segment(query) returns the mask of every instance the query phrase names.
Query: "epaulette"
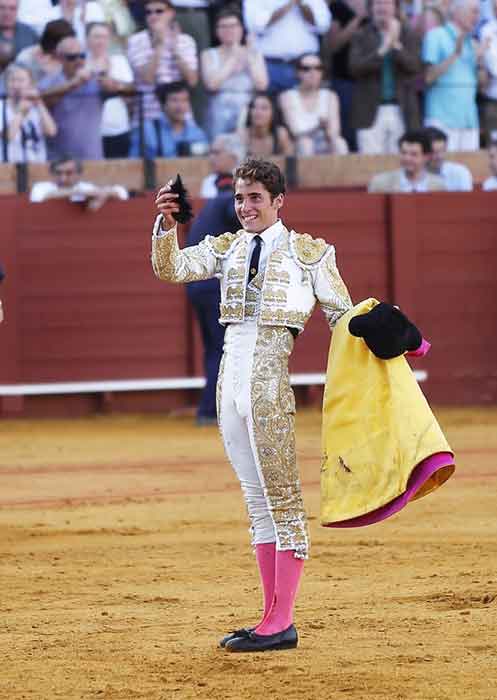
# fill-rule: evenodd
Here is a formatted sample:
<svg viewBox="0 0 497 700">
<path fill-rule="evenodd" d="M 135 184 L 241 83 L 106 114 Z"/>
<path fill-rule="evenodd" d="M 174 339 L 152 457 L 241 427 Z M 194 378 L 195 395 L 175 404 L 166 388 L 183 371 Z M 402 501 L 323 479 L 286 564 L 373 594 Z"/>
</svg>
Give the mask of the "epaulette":
<svg viewBox="0 0 497 700">
<path fill-rule="evenodd" d="M 291 246 L 296 259 L 303 267 L 313 267 L 318 265 L 332 248 L 321 238 L 314 238 L 310 235 L 306 233 L 300 234 L 292 231 L 291 240 Z"/>
<path fill-rule="evenodd" d="M 235 233 L 227 232 L 217 236 L 208 236 L 206 240 L 212 251 L 217 257 L 225 257 L 235 242 L 239 239 L 243 232 L 242 230 Z"/>
</svg>

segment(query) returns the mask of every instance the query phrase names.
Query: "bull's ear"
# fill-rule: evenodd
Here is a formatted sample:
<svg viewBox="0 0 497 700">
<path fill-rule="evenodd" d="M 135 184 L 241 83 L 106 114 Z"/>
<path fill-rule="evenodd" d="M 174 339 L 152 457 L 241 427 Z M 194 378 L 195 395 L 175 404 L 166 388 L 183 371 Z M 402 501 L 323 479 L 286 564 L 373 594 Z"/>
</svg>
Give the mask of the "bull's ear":
<svg viewBox="0 0 497 700">
<path fill-rule="evenodd" d="M 399 356 L 408 351 L 414 350 L 420 347 L 422 343 L 422 335 L 415 325 L 396 307 L 382 301 L 370 311 L 352 318 L 349 323 L 349 332 L 356 337 L 362 337 L 370 350 L 381 359 L 391 359 Z"/>
<path fill-rule="evenodd" d="M 180 175 L 178 174 L 170 189 L 173 193 L 178 194 L 178 203 L 181 210 L 172 214 L 174 219 L 179 223 L 184 224 L 189 222 L 193 217 L 193 213 L 191 204 L 188 193 L 182 182 Z"/>
<path fill-rule="evenodd" d="M 353 317 L 349 322 L 348 329 L 351 334 L 356 337 L 366 337 L 375 327 L 374 317 L 372 316 L 370 311 Z"/>
</svg>

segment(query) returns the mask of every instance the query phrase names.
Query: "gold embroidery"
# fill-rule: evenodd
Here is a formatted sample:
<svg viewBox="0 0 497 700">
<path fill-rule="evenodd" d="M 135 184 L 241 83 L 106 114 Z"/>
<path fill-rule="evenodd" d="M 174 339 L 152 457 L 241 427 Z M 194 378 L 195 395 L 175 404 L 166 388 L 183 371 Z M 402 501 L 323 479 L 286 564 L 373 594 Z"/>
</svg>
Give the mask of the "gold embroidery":
<svg viewBox="0 0 497 700">
<path fill-rule="evenodd" d="M 247 288 L 253 287 L 257 289 L 259 291 L 262 289 L 264 281 L 264 277 L 262 273 L 258 272 L 253 278 L 250 282 Z"/>
<path fill-rule="evenodd" d="M 218 269 L 217 262 L 204 242 L 180 251 L 175 232 L 171 232 L 164 237 L 152 237 L 152 266 L 157 277 L 170 282 L 188 282 L 208 279 L 214 275 Z"/>
<path fill-rule="evenodd" d="M 228 322 L 232 322 L 243 321 L 244 315 L 244 311 L 242 303 L 235 304 L 220 304 L 220 321 L 225 323 Z"/>
<path fill-rule="evenodd" d="M 233 267 L 229 270 L 227 275 L 228 279 L 228 281 L 238 280 L 239 278 L 243 279 L 244 277 L 245 271 L 243 266 L 241 267 Z"/>
<path fill-rule="evenodd" d="M 353 305 L 347 288 L 340 275 L 334 259 L 335 255 L 330 255 L 325 262 L 325 272 L 332 289 L 342 302 L 341 306 L 344 306 L 343 302 L 345 301 L 347 310 Z"/>
<path fill-rule="evenodd" d="M 283 261 L 284 257 L 282 252 L 278 250 L 273 250 L 269 257 L 268 264 L 271 265 L 272 263 L 281 264 Z"/>
<path fill-rule="evenodd" d="M 244 290 L 242 285 L 233 285 L 229 286 L 226 292 L 226 301 L 237 299 L 242 299 Z"/>
<path fill-rule="evenodd" d="M 289 285 L 290 281 L 290 277 L 289 273 L 283 270 L 277 270 L 270 268 L 266 274 L 266 279 L 267 283 L 276 283 L 285 285 Z"/>
<path fill-rule="evenodd" d="M 308 313 L 293 311 L 282 309 L 263 309 L 260 316 L 262 324 L 267 325 L 289 326 L 296 327 L 301 330 L 303 329 L 308 318 L 312 312 L 312 308 Z"/>
<path fill-rule="evenodd" d="M 242 234 L 241 232 L 233 233 L 228 232 L 218 236 L 208 238 L 211 246 L 216 254 L 223 255 L 228 251 L 231 246 Z"/>
<path fill-rule="evenodd" d="M 320 297 L 320 305 L 323 312 L 330 327 L 332 329 L 341 316 L 345 313 L 352 307 L 352 302 L 348 290 L 341 277 L 335 262 L 334 255 L 330 254 L 326 260 L 323 269 L 327 287 L 326 298 Z"/>
<path fill-rule="evenodd" d="M 218 372 L 218 377 L 216 385 L 216 404 L 218 423 L 220 427 L 221 413 L 221 407 L 222 389 L 223 381 L 225 366 L 225 355 L 223 351 Z"/>
<path fill-rule="evenodd" d="M 264 302 L 282 304 L 286 304 L 287 299 L 287 295 L 286 291 L 277 288 L 273 286 L 267 286 L 264 290 L 263 298 Z"/>
<path fill-rule="evenodd" d="M 328 245 L 322 238 L 315 239 L 308 234 L 294 234 L 294 244 L 296 254 L 300 262 L 306 265 L 313 265 L 319 262 L 327 251 Z"/>
<path fill-rule="evenodd" d="M 247 303 L 245 307 L 245 319 L 256 319 L 258 314 L 258 307 L 256 303 Z"/>
<path fill-rule="evenodd" d="M 288 374 L 288 359 L 293 347 L 293 337 L 286 328 L 267 328 L 259 327 L 255 349 L 251 393 L 254 438 L 269 508 L 275 525 L 278 549 L 295 551 L 297 558 L 308 558 L 308 540 L 307 521 L 302 497 L 298 470 L 296 462 L 294 417 L 295 411 L 295 401 Z"/>
</svg>

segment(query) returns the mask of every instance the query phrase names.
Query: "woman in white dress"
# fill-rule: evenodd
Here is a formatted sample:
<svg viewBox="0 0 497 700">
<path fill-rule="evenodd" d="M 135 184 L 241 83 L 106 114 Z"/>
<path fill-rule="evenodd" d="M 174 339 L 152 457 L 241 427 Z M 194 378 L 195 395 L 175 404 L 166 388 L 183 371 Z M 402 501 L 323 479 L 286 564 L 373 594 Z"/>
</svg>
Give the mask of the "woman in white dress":
<svg viewBox="0 0 497 700">
<path fill-rule="evenodd" d="M 216 36 L 220 43 L 217 47 L 207 49 L 201 52 L 201 70 L 203 83 L 210 94 L 205 127 L 211 141 L 218 135 L 235 131 L 237 127 L 240 115 L 247 106 L 254 93 L 266 90 L 268 83 L 268 76 L 263 55 L 255 47 L 250 37 L 245 44 L 242 43 L 244 30 L 240 16 L 234 10 L 224 10 L 217 16 L 215 27 Z"/>
<path fill-rule="evenodd" d="M 45 162 L 47 157 L 45 136 L 53 137 L 57 132 L 57 126 L 41 99 L 38 91 L 35 87 L 32 76 L 28 68 L 17 64 L 11 64 L 5 72 L 6 98 L 0 101 L 0 132 L 2 136 L 2 160 L 15 163 L 30 162 Z"/>
<path fill-rule="evenodd" d="M 322 87 L 323 67 L 320 57 L 316 54 L 305 54 L 298 59 L 297 70 L 299 82 L 297 88 L 286 91 L 280 95 L 280 107 L 285 121 L 296 143 L 296 153 L 300 156 L 308 156 L 333 153 L 338 154 L 344 154 L 348 152 L 348 147 L 341 134 L 339 103 L 336 93 L 330 89 Z"/>
<path fill-rule="evenodd" d="M 105 83 L 106 91 L 114 90 L 121 95 L 133 92 L 133 74 L 127 58 L 122 52 L 110 53 L 112 34 L 110 26 L 102 22 L 96 22 L 87 26 L 87 65 L 95 76 Z M 128 109 L 125 99 L 119 95 L 106 100 L 103 111 L 101 132 L 103 141 L 104 157 L 109 158 L 127 158 L 130 144 L 130 123 Z"/>
</svg>

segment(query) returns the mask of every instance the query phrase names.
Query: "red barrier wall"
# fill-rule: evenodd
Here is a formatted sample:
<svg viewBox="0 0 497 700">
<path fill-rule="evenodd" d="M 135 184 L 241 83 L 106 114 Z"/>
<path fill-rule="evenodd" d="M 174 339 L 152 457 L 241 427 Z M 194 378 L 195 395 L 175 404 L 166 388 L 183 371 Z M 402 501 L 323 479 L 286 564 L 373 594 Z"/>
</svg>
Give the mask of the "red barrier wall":
<svg viewBox="0 0 497 700">
<path fill-rule="evenodd" d="M 151 224 L 154 216 L 153 197 L 137 198 L 126 203 L 112 202 L 94 214 L 63 201 L 31 206 L 23 197 L 2 197 L 2 243 L 0 259 L 8 274 L 1 290 L 7 320 L 0 327 L 0 383 L 71 381 L 189 376 L 199 369 L 200 348 L 183 288 L 155 280 L 149 262 Z M 320 236 L 336 244 L 338 265 L 355 301 L 371 296 L 395 301 L 415 320 L 434 345 L 429 357 L 416 363 L 430 372 L 424 388 L 430 399 L 445 403 L 491 403 L 497 399 L 497 374 L 491 351 L 497 332 L 497 194 L 487 193 L 382 196 L 359 193 L 297 192 L 288 195 L 282 217 L 290 228 Z M 119 410 L 151 410 L 183 405 L 192 397 L 186 392 L 152 392 L 64 398 L 64 412 L 86 412 L 112 405 Z M 297 343 L 291 366 L 293 371 L 324 371 L 330 334 L 318 311 Z M 60 397 L 27 397 L 23 400 L 3 398 L 3 412 L 20 411 L 31 413 L 60 412 Z"/>
</svg>

